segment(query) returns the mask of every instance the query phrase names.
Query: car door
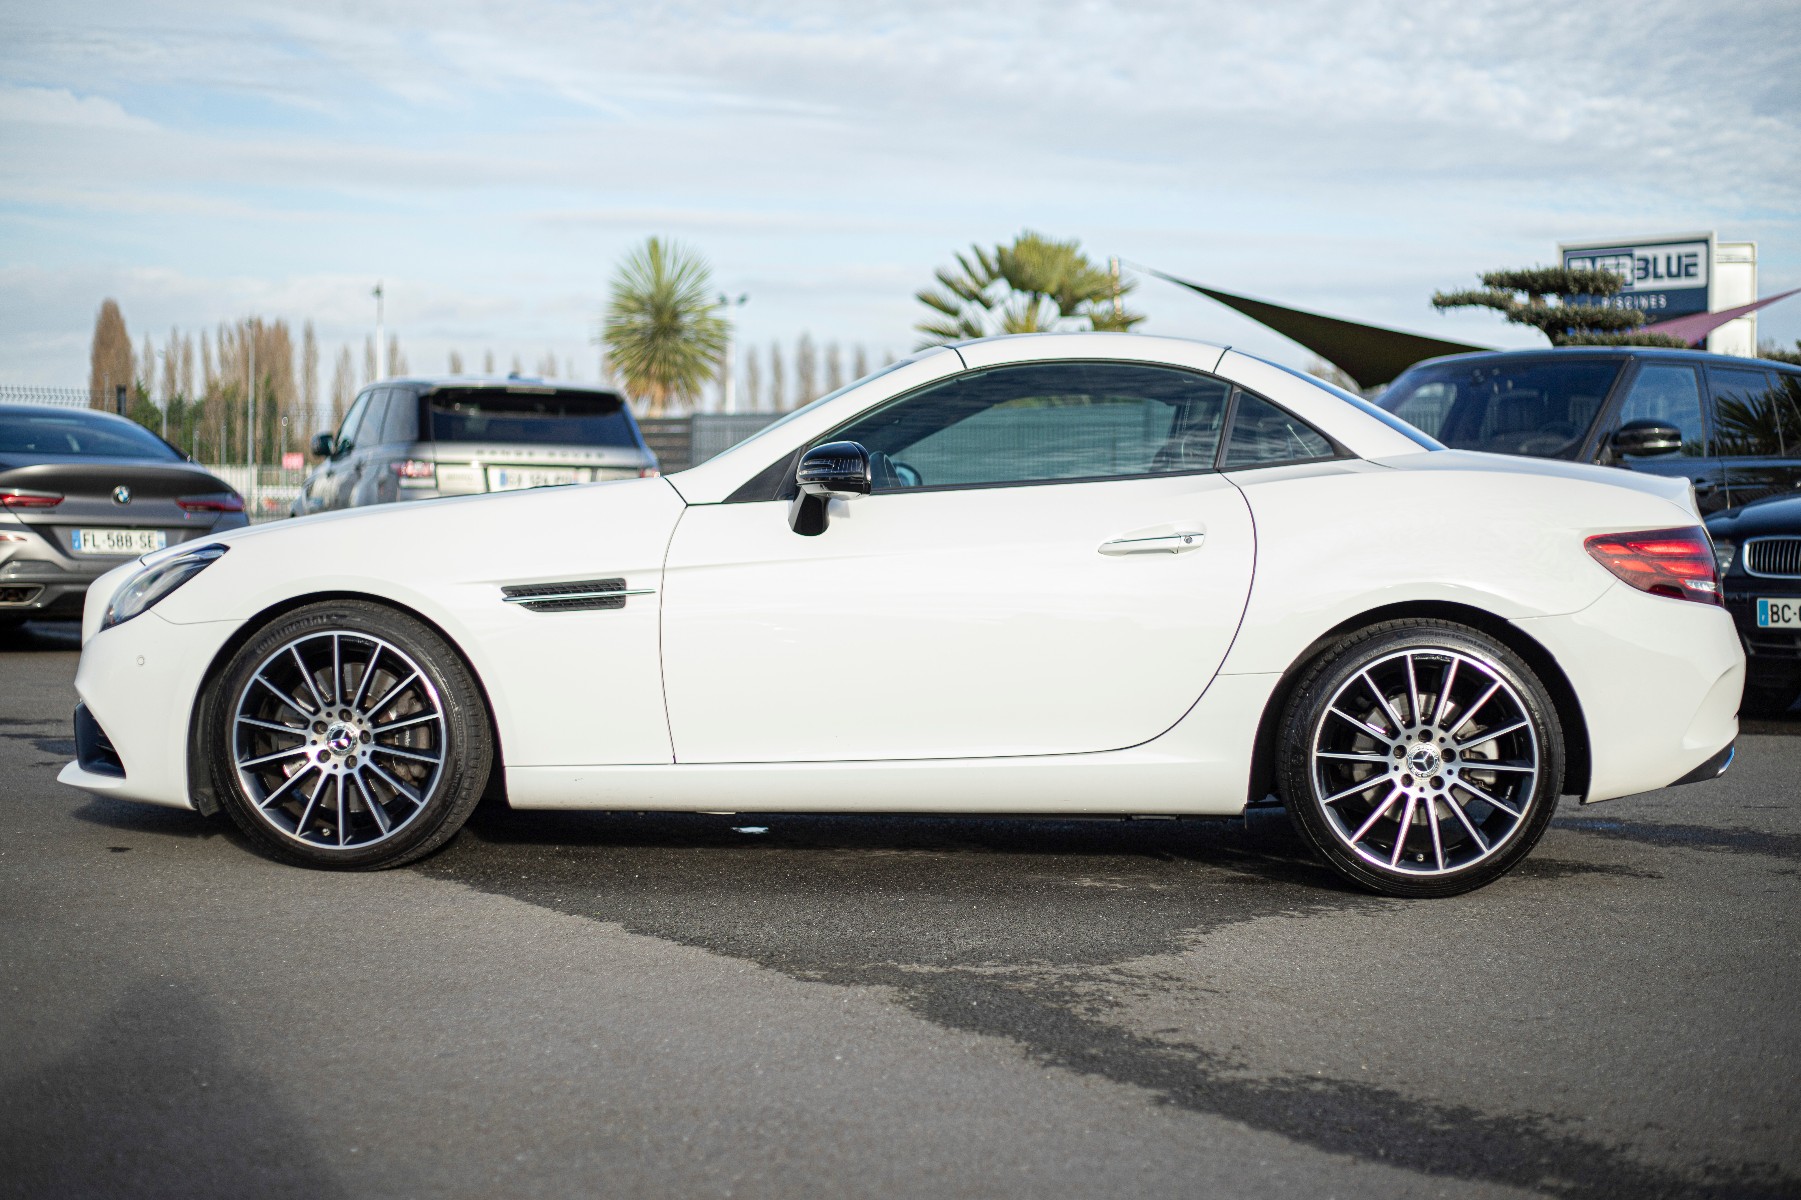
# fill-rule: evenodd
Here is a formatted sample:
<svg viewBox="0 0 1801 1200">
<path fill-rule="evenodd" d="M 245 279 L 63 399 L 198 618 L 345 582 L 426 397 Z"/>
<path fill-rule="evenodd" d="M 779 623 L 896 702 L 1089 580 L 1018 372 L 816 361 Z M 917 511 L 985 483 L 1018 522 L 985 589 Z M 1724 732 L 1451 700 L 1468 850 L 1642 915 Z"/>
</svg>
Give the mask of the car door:
<svg viewBox="0 0 1801 1200">
<path fill-rule="evenodd" d="M 1703 404 L 1703 383 L 1698 365 L 1691 362 L 1640 361 L 1624 395 L 1608 419 L 1603 420 L 1597 462 L 1674 478 L 1686 478 L 1694 484 L 1698 504 L 1704 513 L 1716 512 L 1727 504 L 1724 470 L 1713 446 Z M 1679 448 L 1652 453 L 1632 453 L 1620 449 L 1615 440 L 1621 430 L 1635 422 L 1652 422 L 1677 428 L 1681 436 Z"/>
<path fill-rule="evenodd" d="M 344 506 L 361 506 L 380 502 L 377 491 L 382 431 L 389 408 L 392 388 L 377 388 L 372 390 L 361 423 L 354 432 L 350 451 L 343 464 L 340 485 Z"/>
<path fill-rule="evenodd" d="M 1738 506 L 1771 496 L 1793 493 L 1801 484 L 1801 376 L 1779 377 L 1777 373 L 1757 365 L 1723 365 L 1710 363 L 1707 368 L 1709 390 L 1713 403 L 1716 439 L 1725 473 L 1730 505 Z"/>
<path fill-rule="evenodd" d="M 817 442 L 850 439 L 870 450 L 876 487 L 868 497 L 830 503 L 827 528 L 816 537 L 794 532 L 784 500 L 690 506 L 676 528 L 666 564 L 663 636 L 666 696 L 677 761 L 696 763 L 960 758 L 1101 751 L 1149 741 L 1179 720 L 1213 678 L 1236 632 L 1248 594 L 1255 550 L 1246 500 L 1213 467 L 1231 387 L 1199 372 L 1129 362 L 1023 363 L 961 373 L 879 406 Z"/>
<path fill-rule="evenodd" d="M 343 487 L 356 439 L 372 394 L 367 390 L 356 397 L 335 434 L 332 454 L 308 483 L 309 495 L 308 511 L 326 511 L 345 507 L 349 503 Z"/>
</svg>

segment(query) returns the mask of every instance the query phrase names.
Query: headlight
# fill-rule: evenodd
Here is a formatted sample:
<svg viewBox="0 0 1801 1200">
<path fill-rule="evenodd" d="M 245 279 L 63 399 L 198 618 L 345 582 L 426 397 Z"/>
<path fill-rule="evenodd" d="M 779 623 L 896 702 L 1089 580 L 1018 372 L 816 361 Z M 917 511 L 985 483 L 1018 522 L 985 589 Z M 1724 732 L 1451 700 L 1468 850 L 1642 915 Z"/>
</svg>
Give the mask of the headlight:
<svg viewBox="0 0 1801 1200">
<path fill-rule="evenodd" d="M 187 550 L 149 562 L 118 589 L 109 604 L 101 628 L 106 629 L 122 623 L 148 610 L 227 552 L 228 547 L 221 544 L 211 544 L 192 550 Z"/>
<path fill-rule="evenodd" d="M 1715 539 L 1713 543 L 1714 554 L 1719 576 L 1724 577 L 1730 569 L 1734 560 L 1737 547 L 1735 542 L 1729 540 Z"/>
</svg>

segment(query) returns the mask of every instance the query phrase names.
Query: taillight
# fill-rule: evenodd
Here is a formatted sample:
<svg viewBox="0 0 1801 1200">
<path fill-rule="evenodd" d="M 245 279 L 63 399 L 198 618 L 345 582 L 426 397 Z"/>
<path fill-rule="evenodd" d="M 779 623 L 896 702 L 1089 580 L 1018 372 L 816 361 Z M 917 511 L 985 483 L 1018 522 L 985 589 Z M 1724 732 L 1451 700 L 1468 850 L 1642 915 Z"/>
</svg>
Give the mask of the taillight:
<svg viewBox="0 0 1801 1200">
<path fill-rule="evenodd" d="M 645 467 L 640 469 L 638 477 L 647 478 L 659 477 L 661 473 L 658 467 Z"/>
<path fill-rule="evenodd" d="M 390 464 L 390 468 L 399 478 L 403 487 L 433 487 L 436 482 L 436 466 L 434 462 L 418 460 L 403 460 Z"/>
<path fill-rule="evenodd" d="M 1588 538 L 1584 544 L 1589 554 L 1616 576 L 1639 590 L 1667 597 L 1721 605 L 1714 549 L 1704 528 L 1683 528 L 1603 535 Z"/>
<path fill-rule="evenodd" d="M 236 495 L 216 495 L 178 498 L 175 503 L 186 513 L 214 512 L 219 513 L 240 513 L 244 511 L 244 501 Z"/>
<path fill-rule="evenodd" d="M 60 504 L 64 498 L 61 494 L 17 489 L 0 490 L 0 505 L 10 509 L 46 509 L 53 508 Z"/>
</svg>

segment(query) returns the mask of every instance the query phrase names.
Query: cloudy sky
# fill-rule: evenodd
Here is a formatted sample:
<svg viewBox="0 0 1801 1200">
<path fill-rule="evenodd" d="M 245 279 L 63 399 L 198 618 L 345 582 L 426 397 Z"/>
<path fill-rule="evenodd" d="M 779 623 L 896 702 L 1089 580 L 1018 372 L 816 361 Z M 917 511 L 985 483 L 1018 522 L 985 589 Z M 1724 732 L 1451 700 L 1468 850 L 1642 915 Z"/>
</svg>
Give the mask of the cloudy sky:
<svg viewBox="0 0 1801 1200">
<path fill-rule="evenodd" d="M 1612 4 L 1457 3 L 1030 3 L 900 0 L 592 4 L 560 0 L 279 0 L 0 0 L 0 383 L 84 384 L 94 311 L 106 295 L 119 299 L 135 339 L 257 313 L 316 322 L 326 358 L 370 327 L 377 278 L 413 369 L 443 369 L 448 350 L 567 359 L 593 373 L 592 335 L 613 263 L 647 234 L 674 236 L 706 254 L 722 287 L 750 295 L 739 328 L 755 344 L 799 334 L 901 352 L 914 344 L 915 292 L 956 249 L 1034 228 L 1220 287 L 1486 345 L 1533 344 L 1489 315 L 1437 315 L 1426 299 L 1488 267 L 1551 262 L 1558 240 L 1701 230 L 1760 243 L 1762 294 L 1801 285 L 1801 6 L 1790 0 Z M 1152 279 L 1137 296 L 1152 331 L 1223 340 L 1304 365 L 1307 353 L 1198 297 Z M 1763 337 L 1801 338 L 1800 296 L 1763 314 Z"/>
</svg>

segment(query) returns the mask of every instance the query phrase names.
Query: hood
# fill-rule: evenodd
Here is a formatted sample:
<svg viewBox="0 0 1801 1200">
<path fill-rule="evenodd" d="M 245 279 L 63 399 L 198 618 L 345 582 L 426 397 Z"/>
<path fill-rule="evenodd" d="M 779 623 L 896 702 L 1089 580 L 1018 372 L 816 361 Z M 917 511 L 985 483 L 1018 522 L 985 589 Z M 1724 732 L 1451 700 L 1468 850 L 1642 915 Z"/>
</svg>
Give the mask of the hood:
<svg viewBox="0 0 1801 1200">
<path fill-rule="evenodd" d="M 1801 496 L 1775 496 L 1756 501 L 1750 504 L 1722 511 L 1707 521 L 1709 532 L 1715 536 L 1736 539 L 1772 535 L 1801 535 Z"/>
<path fill-rule="evenodd" d="M 1443 450 L 1376 460 L 1377 465 L 1402 470 L 1457 470 L 1555 478 L 1595 483 L 1636 491 L 1671 502 L 1693 515 L 1699 524 L 1700 514 L 1691 485 L 1686 479 L 1674 479 L 1618 468 L 1556 460 L 1484 453 L 1475 451 Z"/>
</svg>

